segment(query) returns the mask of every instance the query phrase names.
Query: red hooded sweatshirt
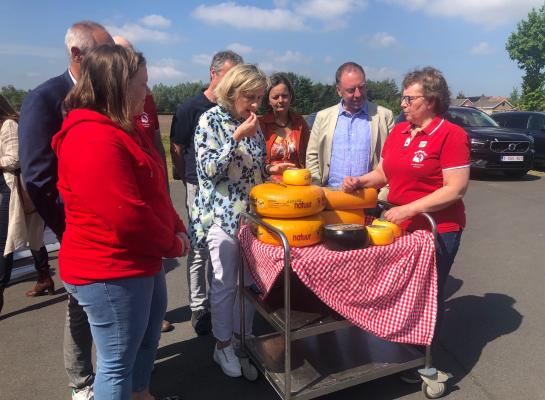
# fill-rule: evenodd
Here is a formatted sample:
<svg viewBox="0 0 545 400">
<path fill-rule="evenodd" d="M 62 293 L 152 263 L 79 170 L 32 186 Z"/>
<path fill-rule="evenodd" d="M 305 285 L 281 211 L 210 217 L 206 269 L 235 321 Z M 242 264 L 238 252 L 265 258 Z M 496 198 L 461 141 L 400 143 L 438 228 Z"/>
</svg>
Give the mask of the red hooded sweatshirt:
<svg viewBox="0 0 545 400">
<path fill-rule="evenodd" d="M 162 257 L 176 257 L 181 255 L 181 243 L 175 232 L 185 232 L 185 228 L 173 206 L 166 188 L 165 173 L 160 157 L 141 133 L 131 136 L 107 117 L 91 110 L 80 109 L 71 111 L 63 122 L 62 129 L 53 137 L 52 146 L 58 158 L 58 188 L 63 199 L 66 216 L 66 230 L 63 235 L 59 258 L 60 276 L 63 281 L 76 285 L 114 279 L 153 275 L 160 270 Z"/>
</svg>

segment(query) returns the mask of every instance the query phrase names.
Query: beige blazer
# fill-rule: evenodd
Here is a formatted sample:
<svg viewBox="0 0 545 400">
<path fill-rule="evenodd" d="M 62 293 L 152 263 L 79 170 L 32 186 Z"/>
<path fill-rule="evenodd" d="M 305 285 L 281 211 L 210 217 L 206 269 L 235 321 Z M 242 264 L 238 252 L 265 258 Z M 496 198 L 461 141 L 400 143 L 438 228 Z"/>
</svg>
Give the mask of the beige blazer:
<svg viewBox="0 0 545 400">
<path fill-rule="evenodd" d="M 311 132 L 306 155 L 306 168 L 310 169 L 313 183 L 324 187 L 328 181 L 333 138 L 339 112 L 339 103 L 317 113 Z M 368 112 L 370 120 L 371 130 L 371 139 L 372 167 L 375 168 L 379 164 L 382 148 L 386 138 L 389 133 L 394 126 L 394 117 L 392 111 L 368 101 Z"/>
<path fill-rule="evenodd" d="M 27 215 L 24 212 L 18 191 L 18 183 L 19 175 L 15 173 L 19 166 L 18 152 L 17 123 L 12 120 L 6 120 L 0 128 L 0 167 L 7 185 L 10 189 L 9 215 L 7 236 L 4 253 L 5 256 L 24 246 L 28 246 L 33 250 L 39 250 L 43 245 L 44 222 L 37 212 Z"/>
</svg>

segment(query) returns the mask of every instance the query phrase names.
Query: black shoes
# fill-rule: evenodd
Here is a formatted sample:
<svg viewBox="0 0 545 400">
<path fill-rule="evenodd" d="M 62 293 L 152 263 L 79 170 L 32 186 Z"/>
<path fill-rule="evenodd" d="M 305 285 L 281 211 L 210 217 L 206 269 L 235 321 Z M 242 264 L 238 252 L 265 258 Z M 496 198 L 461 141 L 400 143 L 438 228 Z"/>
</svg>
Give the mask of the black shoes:
<svg viewBox="0 0 545 400">
<path fill-rule="evenodd" d="M 192 312 L 191 319 L 191 323 L 195 331 L 199 335 L 206 335 L 210 333 L 212 328 L 211 325 L 211 315 L 209 311 L 205 309 L 201 309 Z"/>
</svg>

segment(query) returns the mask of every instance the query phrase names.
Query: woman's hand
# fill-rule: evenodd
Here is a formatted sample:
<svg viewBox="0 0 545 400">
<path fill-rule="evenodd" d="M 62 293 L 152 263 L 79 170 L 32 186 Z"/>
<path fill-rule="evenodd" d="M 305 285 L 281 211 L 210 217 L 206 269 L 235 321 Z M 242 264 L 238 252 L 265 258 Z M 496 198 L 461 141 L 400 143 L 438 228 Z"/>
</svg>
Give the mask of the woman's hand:
<svg viewBox="0 0 545 400">
<path fill-rule="evenodd" d="M 384 213 L 383 218 L 398 225 L 402 222 L 410 218 L 414 217 L 417 213 L 413 209 L 410 204 L 406 205 L 394 207 L 388 210 Z"/>
<path fill-rule="evenodd" d="M 270 164 L 269 165 L 267 170 L 270 175 L 282 175 L 284 171 L 290 168 L 295 168 L 296 166 L 295 164 L 287 162 L 280 162 L 282 163 Z"/>
<path fill-rule="evenodd" d="M 350 193 L 363 187 L 362 186 L 359 177 L 347 176 L 346 176 L 343 180 L 341 187 L 341 190 L 347 193 Z"/>
<path fill-rule="evenodd" d="M 177 232 L 176 235 L 179 238 L 182 243 L 182 257 L 187 255 L 190 249 L 190 243 L 187 234 L 184 232 Z"/>
<path fill-rule="evenodd" d="M 237 142 L 241 140 L 246 137 L 253 137 L 256 133 L 259 123 L 258 119 L 255 113 L 251 113 L 249 117 L 237 128 L 233 134 L 233 137 Z"/>
</svg>

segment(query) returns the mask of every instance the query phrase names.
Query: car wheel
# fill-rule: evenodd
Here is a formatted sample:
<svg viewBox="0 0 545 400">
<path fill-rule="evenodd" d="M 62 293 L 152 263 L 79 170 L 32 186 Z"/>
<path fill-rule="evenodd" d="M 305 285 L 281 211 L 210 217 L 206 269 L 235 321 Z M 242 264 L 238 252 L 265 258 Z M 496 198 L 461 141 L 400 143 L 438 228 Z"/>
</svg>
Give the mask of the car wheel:
<svg viewBox="0 0 545 400">
<path fill-rule="evenodd" d="M 507 171 L 503 171 L 503 172 L 507 177 L 514 178 L 521 178 L 525 176 L 529 170 L 511 170 Z"/>
</svg>

